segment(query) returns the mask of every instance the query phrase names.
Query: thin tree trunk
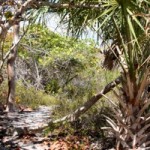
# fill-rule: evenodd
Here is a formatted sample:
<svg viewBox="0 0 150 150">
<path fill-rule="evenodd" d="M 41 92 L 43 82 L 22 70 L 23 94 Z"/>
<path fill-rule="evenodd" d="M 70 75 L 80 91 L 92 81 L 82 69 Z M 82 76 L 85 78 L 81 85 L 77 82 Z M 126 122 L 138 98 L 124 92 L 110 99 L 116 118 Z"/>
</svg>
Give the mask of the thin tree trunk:
<svg viewBox="0 0 150 150">
<path fill-rule="evenodd" d="M 13 27 L 13 45 L 16 45 L 11 51 L 7 61 L 7 66 L 8 82 L 8 91 L 7 104 L 6 111 L 11 111 L 9 112 L 15 111 L 14 102 L 15 104 L 15 62 L 17 54 L 17 50 L 18 48 L 17 43 L 19 39 L 19 23 L 16 23 Z"/>
<path fill-rule="evenodd" d="M 114 81 L 113 81 L 106 85 L 101 91 L 101 92 L 94 96 L 86 102 L 85 101 L 84 105 L 75 110 L 73 113 L 66 116 L 60 119 L 53 121 L 53 123 L 56 123 L 66 121 L 74 121 L 79 118 L 79 117 L 93 106 L 99 99 L 103 97 L 103 95 L 109 92 L 115 87 L 116 87 L 116 85 L 120 84 L 121 80 L 121 77 L 116 78 Z"/>
</svg>

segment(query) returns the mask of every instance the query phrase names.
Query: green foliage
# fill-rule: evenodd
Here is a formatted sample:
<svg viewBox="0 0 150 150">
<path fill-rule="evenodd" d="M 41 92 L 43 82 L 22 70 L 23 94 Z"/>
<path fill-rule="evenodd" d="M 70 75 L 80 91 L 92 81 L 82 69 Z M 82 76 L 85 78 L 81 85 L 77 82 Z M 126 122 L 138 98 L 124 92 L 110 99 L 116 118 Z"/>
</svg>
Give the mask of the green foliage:
<svg viewBox="0 0 150 150">
<path fill-rule="evenodd" d="M 6 13 L 5 11 L 4 17 L 5 15 L 6 19 L 9 19 L 13 16 L 11 11 L 7 11 Z"/>
<path fill-rule="evenodd" d="M 38 90 L 38 91 L 33 87 L 28 88 L 26 87 L 20 83 L 18 83 L 16 89 L 16 97 L 15 99 L 16 103 L 21 105 L 28 106 L 34 108 L 36 108 L 41 105 L 51 106 L 53 105 L 57 105 L 58 101 L 54 96 L 45 94 L 45 92 L 41 90 Z"/>
<path fill-rule="evenodd" d="M 59 104 L 59 100 L 55 97 L 51 95 L 46 94 L 44 91 L 40 90 L 37 91 L 34 87 L 32 87 L 28 88 L 24 86 L 21 82 L 17 82 L 16 89 L 16 94 L 15 99 L 16 105 L 21 105 L 29 107 L 36 108 L 39 106 L 44 105 L 48 106 L 57 105 Z M 6 102 L 7 96 L 7 92 L 8 88 L 7 87 L 7 83 L 5 82 L 3 82 L 0 87 L 0 103 L 5 104 Z"/>
<path fill-rule="evenodd" d="M 55 93 L 67 91 L 69 96 L 73 95 L 74 91 L 78 90 L 79 92 L 84 94 L 84 89 L 89 89 L 87 84 L 95 84 L 94 77 L 92 82 L 91 77 L 96 74 L 100 72 L 100 68 L 99 63 L 100 61 L 97 55 L 99 52 L 95 45 L 94 41 L 88 40 L 82 41 L 75 39 L 67 37 L 62 37 L 50 31 L 46 28 L 44 28 L 38 25 L 32 25 L 29 29 L 27 34 L 22 42 L 20 49 L 24 49 L 24 51 L 20 51 L 19 55 L 22 59 L 25 58 L 29 60 L 32 58 L 36 59 L 37 62 L 40 69 L 43 70 L 43 82 L 45 86 L 45 91 L 48 93 Z M 83 82 L 82 84 L 81 86 L 81 82 Z M 79 86 L 80 83 L 80 88 Z M 82 90 L 81 88 L 82 85 Z"/>
<path fill-rule="evenodd" d="M 31 59 L 36 60 L 39 70 L 40 74 L 42 77 L 42 83 L 44 87 L 45 92 L 49 95 L 53 95 L 59 107 L 55 111 L 55 117 L 60 117 L 64 115 L 74 111 L 77 107 L 81 105 L 90 98 L 102 88 L 106 85 L 105 84 L 113 80 L 118 75 L 118 71 L 114 71 L 114 73 L 107 71 L 103 70 L 100 66 L 101 58 L 99 53 L 99 49 L 95 48 L 95 43 L 91 40 L 79 40 L 68 37 L 63 37 L 50 31 L 46 28 L 42 27 L 38 25 L 34 25 L 30 27 L 21 44 L 19 55 L 22 59 L 28 59 L 28 65 Z M 103 107 L 101 102 L 97 103 L 97 107 L 92 107 L 91 112 L 99 109 Z M 29 98 L 25 97 L 25 103 Z M 29 84 L 33 79 L 31 80 L 29 80 Z"/>
<path fill-rule="evenodd" d="M 0 103 L 5 104 L 6 104 L 7 94 L 8 89 L 7 84 L 8 83 L 4 82 L 0 85 Z"/>
</svg>

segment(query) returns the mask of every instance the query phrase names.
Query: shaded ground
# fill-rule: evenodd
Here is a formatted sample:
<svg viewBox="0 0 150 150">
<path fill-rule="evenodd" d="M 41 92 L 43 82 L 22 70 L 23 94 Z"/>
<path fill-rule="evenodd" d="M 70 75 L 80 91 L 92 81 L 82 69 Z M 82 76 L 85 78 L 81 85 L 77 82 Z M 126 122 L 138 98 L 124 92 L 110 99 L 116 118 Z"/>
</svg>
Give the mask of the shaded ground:
<svg viewBox="0 0 150 150">
<path fill-rule="evenodd" d="M 53 135 L 55 134 L 49 134 L 46 138 L 42 133 L 43 128 L 47 126 L 51 119 L 50 117 L 53 111 L 52 107 L 41 106 L 36 110 L 32 111 L 34 110 L 27 109 L 24 111 L 17 113 L 18 112 L 12 113 L 4 113 L 0 115 L 0 150 L 103 150 L 111 148 L 112 142 L 112 138 L 110 139 L 103 140 L 99 138 L 96 138 L 95 133 L 89 133 L 89 135 L 84 136 L 79 133 L 80 132 L 75 132 L 71 135 L 72 134 L 64 134 L 64 130 L 58 132 L 60 133 Z"/>
<path fill-rule="evenodd" d="M 2 139 L 0 147 L 0 150 L 107 150 L 111 148 L 112 143 L 112 139 L 109 140 L 111 141 L 105 141 L 105 142 L 98 139 L 92 138 L 89 136 L 78 136 L 72 135 L 61 137 L 63 136 L 57 136 L 57 138 L 52 136 L 43 137 L 41 134 L 29 134 L 31 135 L 26 135 L 18 137 L 10 137 L 6 136 Z"/>
</svg>

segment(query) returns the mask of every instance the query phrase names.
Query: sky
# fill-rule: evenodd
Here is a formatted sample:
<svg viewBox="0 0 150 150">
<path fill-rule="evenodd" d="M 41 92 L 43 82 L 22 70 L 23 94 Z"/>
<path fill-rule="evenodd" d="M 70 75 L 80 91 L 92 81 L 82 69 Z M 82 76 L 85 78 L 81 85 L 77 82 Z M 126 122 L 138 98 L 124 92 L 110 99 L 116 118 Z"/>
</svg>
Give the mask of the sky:
<svg viewBox="0 0 150 150">
<path fill-rule="evenodd" d="M 60 24 L 60 18 L 57 14 L 53 13 L 55 14 L 50 14 L 48 17 L 47 25 L 50 30 L 60 34 L 64 36 L 66 35 L 67 31 L 67 26 L 63 24 Z M 96 43 L 99 43 L 99 45 L 100 45 L 102 41 L 100 38 L 99 42 L 97 42 L 97 36 L 96 32 L 94 32 L 89 29 L 87 29 L 86 33 L 83 33 L 82 37 L 79 38 L 82 39 L 93 39 Z"/>
</svg>

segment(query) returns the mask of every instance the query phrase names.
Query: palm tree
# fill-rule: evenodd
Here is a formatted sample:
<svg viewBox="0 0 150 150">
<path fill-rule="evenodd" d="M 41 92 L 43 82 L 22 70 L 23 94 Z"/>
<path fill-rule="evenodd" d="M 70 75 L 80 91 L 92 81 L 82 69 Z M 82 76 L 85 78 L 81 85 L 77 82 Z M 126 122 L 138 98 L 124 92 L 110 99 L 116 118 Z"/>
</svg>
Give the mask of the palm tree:
<svg viewBox="0 0 150 150">
<path fill-rule="evenodd" d="M 150 100 L 148 94 L 147 89 L 149 85 L 149 77 L 150 69 L 149 60 L 150 52 L 148 49 L 150 42 L 147 40 L 148 36 L 145 31 L 144 25 L 146 25 L 144 21 L 140 14 L 146 16 L 147 10 L 141 6 L 147 6 L 148 4 L 147 2 L 137 3 L 131 0 L 129 1 L 117 1 L 113 0 L 105 3 L 105 5 L 109 7 L 112 20 L 114 24 L 114 28 L 117 34 L 115 36 L 118 38 L 114 40 L 115 45 L 115 49 L 111 48 L 109 51 L 113 52 L 121 66 L 122 70 L 122 76 L 121 87 L 118 88 L 118 92 L 114 91 L 114 93 L 118 100 L 119 104 L 118 109 L 114 107 L 114 111 L 115 115 L 114 114 L 115 121 L 109 118 L 106 119 L 110 124 L 112 128 L 117 140 L 116 149 L 146 149 L 150 144 L 149 139 L 150 132 L 149 134 L 150 125 L 149 120 L 150 114 L 147 113 L 147 110 L 150 104 Z M 117 50 L 117 54 L 119 53 L 121 57 L 119 57 L 114 50 Z M 117 18 L 123 18 L 120 20 Z"/>
</svg>

